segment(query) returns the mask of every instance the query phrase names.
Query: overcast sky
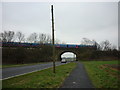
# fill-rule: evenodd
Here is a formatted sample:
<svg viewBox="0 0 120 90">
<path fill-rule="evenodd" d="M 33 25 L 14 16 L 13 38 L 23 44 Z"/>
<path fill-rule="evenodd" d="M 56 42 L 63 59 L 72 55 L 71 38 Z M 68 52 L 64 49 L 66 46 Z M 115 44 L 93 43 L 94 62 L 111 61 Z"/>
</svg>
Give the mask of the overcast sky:
<svg viewBox="0 0 120 90">
<path fill-rule="evenodd" d="M 81 42 L 82 38 L 88 38 L 91 40 L 93 39 L 97 41 L 98 43 L 105 40 L 108 40 L 113 44 L 117 46 L 118 44 L 118 3 L 116 2 L 80 2 L 74 3 L 66 2 L 68 3 L 62 2 L 64 3 L 57 2 L 59 3 L 52 3 L 54 6 L 55 27 L 55 38 L 59 38 L 58 39 L 67 43 L 78 44 Z M 2 16 L 3 31 L 6 30 L 11 30 L 17 32 L 17 31 L 21 31 L 27 36 L 31 33 L 35 32 L 38 33 L 44 33 L 52 35 L 51 34 L 51 9 L 50 7 L 51 3 L 45 2 L 47 3 L 37 2 L 3 2 L 2 5 Z"/>
</svg>

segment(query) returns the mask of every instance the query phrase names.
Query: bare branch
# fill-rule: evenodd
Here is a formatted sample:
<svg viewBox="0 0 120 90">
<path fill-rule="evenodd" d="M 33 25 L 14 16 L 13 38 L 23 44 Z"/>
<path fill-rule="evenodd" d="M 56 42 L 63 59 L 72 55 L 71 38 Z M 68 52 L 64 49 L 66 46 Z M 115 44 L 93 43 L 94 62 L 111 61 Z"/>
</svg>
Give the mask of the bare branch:
<svg viewBox="0 0 120 90">
<path fill-rule="evenodd" d="M 0 36 L 3 42 L 12 42 L 14 37 L 14 33 L 15 35 L 14 31 L 5 31 L 2 33 L 0 33 Z"/>
<path fill-rule="evenodd" d="M 25 39 L 25 35 L 21 32 L 17 32 L 16 37 L 18 40 L 18 42 L 24 41 Z"/>
</svg>

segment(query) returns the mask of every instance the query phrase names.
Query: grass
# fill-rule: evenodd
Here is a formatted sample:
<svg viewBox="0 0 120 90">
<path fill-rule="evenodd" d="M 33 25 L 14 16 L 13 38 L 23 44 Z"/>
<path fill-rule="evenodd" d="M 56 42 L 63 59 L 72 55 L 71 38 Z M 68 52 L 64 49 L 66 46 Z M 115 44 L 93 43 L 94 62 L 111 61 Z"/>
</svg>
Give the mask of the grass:
<svg viewBox="0 0 120 90">
<path fill-rule="evenodd" d="M 93 85 L 97 88 L 119 88 L 119 84 L 118 86 L 119 82 L 120 78 L 119 79 L 120 75 L 120 71 L 112 68 L 107 66 L 114 65 L 118 65 L 118 61 L 83 61 L 81 62 L 85 65 L 85 69 L 87 70 L 89 76 L 92 81 Z"/>
<path fill-rule="evenodd" d="M 69 63 L 67 64 L 61 65 L 56 67 L 56 74 L 54 74 L 52 68 L 47 69 L 40 71 L 39 71 L 32 73 L 16 77 L 4 80 L 3 80 L 2 84 L 4 89 L 5 88 L 59 88 L 62 83 L 64 80 L 70 73 L 73 69 L 74 67 L 75 69 L 76 63 Z"/>
<path fill-rule="evenodd" d="M 22 64 L 5 64 L 1 65 L 0 69 L 1 68 L 5 68 L 14 67 L 26 66 L 29 65 L 33 65 L 46 63 L 48 62 L 41 62 L 39 63 L 34 63 Z"/>
</svg>

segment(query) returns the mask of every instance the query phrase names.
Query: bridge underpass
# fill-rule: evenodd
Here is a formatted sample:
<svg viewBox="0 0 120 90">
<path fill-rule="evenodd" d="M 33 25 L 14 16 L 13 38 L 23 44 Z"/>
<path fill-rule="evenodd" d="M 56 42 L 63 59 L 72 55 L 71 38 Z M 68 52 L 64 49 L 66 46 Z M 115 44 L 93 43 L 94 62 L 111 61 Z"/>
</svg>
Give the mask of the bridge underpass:
<svg viewBox="0 0 120 90">
<path fill-rule="evenodd" d="M 55 56 L 56 61 L 61 61 L 61 55 L 67 52 L 70 52 L 75 54 L 76 56 L 76 61 L 79 60 L 83 59 L 84 58 L 90 58 L 90 55 L 97 49 L 94 47 L 87 47 L 73 48 L 62 48 L 64 47 L 58 48 L 56 46 L 55 50 L 56 58 Z"/>
<path fill-rule="evenodd" d="M 64 52 L 60 54 L 60 60 L 64 60 L 63 59 L 67 61 L 76 61 L 76 54 L 72 52 Z"/>
</svg>

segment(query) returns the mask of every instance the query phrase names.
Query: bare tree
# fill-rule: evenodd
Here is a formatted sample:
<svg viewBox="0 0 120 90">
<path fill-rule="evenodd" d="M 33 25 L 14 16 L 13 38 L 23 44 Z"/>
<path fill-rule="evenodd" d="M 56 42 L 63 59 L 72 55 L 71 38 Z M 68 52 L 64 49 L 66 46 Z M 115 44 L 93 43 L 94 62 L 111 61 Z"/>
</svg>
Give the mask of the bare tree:
<svg viewBox="0 0 120 90">
<path fill-rule="evenodd" d="M 0 36 L 3 42 L 12 42 L 14 37 L 14 33 L 15 35 L 14 31 L 5 31 L 2 33 L 0 33 Z"/>
<path fill-rule="evenodd" d="M 38 39 L 38 34 L 36 33 L 32 33 L 27 39 L 28 41 L 32 43 L 36 43 Z"/>
<path fill-rule="evenodd" d="M 110 42 L 108 40 L 104 40 L 106 41 L 103 41 L 100 43 L 101 49 L 106 51 L 109 50 L 110 50 L 111 46 Z"/>
<path fill-rule="evenodd" d="M 18 42 L 24 41 L 25 39 L 25 35 L 21 32 L 17 32 L 16 35 L 17 40 L 18 38 Z"/>
<path fill-rule="evenodd" d="M 97 46 L 97 50 L 102 50 L 100 44 L 96 42 L 95 46 Z"/>
<path fill-rule="evenodd" d="M 100 44 L 96 41 L 94 40 L 92 40 L 92 45 L 96 46 L 97 50 L 101 50 Z"/>
<path fill-rule="evenodd" d="M 91 40 L 87 38 L 82 38 L 81 44 L 86 45 L 94 45 L 95 44 L 95 40 Z"/>
<path fill-rule="evenodd" d="M 52 40 L 50 35 L 47 35 L 46 39 L 46 43 L 52 43 Z"/>
<path fill-rule="evenodd" d="M 39 43 L 43 43 L 41 44 L 46 43 L 47 36 L 45 36 L 47 35 L 42 33 L 40 34 L 39 35 Z"/>
</svg>

